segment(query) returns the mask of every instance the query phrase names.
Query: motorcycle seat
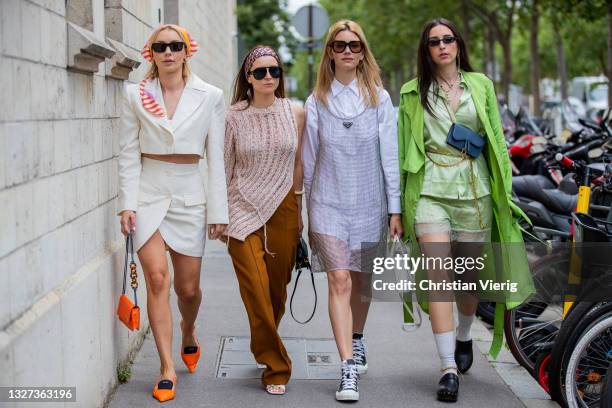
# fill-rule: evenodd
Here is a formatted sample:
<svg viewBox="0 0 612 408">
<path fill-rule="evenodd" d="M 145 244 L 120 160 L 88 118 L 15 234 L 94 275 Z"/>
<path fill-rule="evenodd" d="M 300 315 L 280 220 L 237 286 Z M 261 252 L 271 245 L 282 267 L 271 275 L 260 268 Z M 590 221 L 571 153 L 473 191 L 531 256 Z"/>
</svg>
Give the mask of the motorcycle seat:
<svg viewBox="0 0 612 408">
<path fill-rule="evenodd" d="M 552 189 L 557 188 L 552 181 L 546 177 L 542 175 L 524 175 L 522 176 L 516 176 L 512 177 L 512 187 L 514 191 L 518 196 L 525 197 L 530 197 L 534 190 L 548 189 Z"/>
<path fill-rule="evenodd" d="M 578 194 L 569 194 L 554 187 L 554 183 L 544 176 L 539 175 L 513 176 L 513 188 L 516 194 L 520 197 L 526 198 L 540 202 L 545 208 L 554 213 L 566 215 L 571 214 L 575 207 L 577 202 Z"/>
<path fill-rule="evenodd" d="M 577 205 L 578 195 L 572 195 L 556 189 L 552 189 L 550 190 L 540 190 L 538 196 L 533 198 L 542 203 L 546 208 L 555 213 L 560 214 L 568 215 L 572 213 Z"/>
</svg>

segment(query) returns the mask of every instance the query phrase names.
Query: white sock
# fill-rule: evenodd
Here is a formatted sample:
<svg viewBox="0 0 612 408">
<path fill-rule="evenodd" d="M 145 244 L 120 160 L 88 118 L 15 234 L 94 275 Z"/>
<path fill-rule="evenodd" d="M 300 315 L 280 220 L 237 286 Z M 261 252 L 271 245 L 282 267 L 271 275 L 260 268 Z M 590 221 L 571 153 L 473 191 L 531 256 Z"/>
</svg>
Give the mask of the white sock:
<svg viewBox="0 0 612 408">
<path fill-rule="evenodd" d="M 456 339 L 463 342 L 468 341 L 472 339 L 471 334 L 471 326 L 474 320 L 474 315 L 464 315 L 460 312 L 458 312 L 458 324 L 456 330 Z"/>
<path fill-rule="evenodd" d="M 443 369 L 445 373 L 450 372 L 454 372 L 456 375 L 456 365 L 454 357 L 455 347 L 455 342 L 454 335 L 453 331 L 442 333 L 434 333 L 434 337 L 438 352 L 441 364 L 441 369 Z"/>
</svg>

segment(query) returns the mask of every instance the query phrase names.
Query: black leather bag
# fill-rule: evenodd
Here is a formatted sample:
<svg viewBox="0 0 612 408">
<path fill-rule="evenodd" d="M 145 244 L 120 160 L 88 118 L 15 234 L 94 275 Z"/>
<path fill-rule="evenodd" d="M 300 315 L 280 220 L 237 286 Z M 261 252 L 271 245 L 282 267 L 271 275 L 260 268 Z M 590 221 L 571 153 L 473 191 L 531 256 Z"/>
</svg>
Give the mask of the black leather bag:
<svg viewBox="0 0 612 408">
<path fill-rule="evenodd" d="M 290 300 L 290 312 L 292 317 L 297 323 L 304 324 L 308 323 L 315 315 L 317 303 L 317 293 L 314 279 L 314 275 L 311 269 L 311 265 L 309 259 L 308 246 L 302 237 L 299 241 L 296 252 L 296 262 L 295 267 L 297 274 Z M 300 321 L 294 316 L 293 307 L 293 300 L 301 274 L 303 269 L 308 269 L 310 272 L 311 280 L 314 293 L 314 306 L 310 317 L 304 321 Z"/>
<path fill-rule="evenodd" d="M 473 158 L 477 158 L 482 151 L 485 144 L 485 139 L 481 136 L 467 127 L 457 123 L 453 123 L 448 133 L 446 143 L 451 146 L 465 153 Z"/>
</svg>

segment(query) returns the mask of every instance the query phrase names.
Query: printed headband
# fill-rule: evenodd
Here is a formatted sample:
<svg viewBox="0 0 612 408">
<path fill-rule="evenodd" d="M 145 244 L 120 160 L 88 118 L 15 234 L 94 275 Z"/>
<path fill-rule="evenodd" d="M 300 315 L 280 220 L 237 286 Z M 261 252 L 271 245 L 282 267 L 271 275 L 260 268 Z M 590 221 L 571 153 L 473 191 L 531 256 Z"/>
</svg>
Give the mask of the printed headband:
<svg viewBox="0 0 612 408">
<path fill-rule="evenodd" d="M 275 58 L 280 65 L 280 60 L 276 52 L 271 47 L 265 46 L 260 46 L 252 50 L 248 55 L 246 59 L 245 70 L 245 76 L 249 77 L 248 76 L 248 72 L 252 69 L 251 68 L 256 59 L 265 56 L 271 56 Z"/>
<path fill-rule="evenodd" d="M 182 36 L 183 40 L 186 45 L 186 55 L 188 59 L 190 57 L 198 51 L 198 45 L 196 41 L 191 37 L 186 29 L 182 27 L 172 24 L 166 24 L 162 25 L 155 29 L 148 39 L 146 43 L 141 51 L 141 55 L 148 61 L 151 62 L 153 61 L 153 57 L 151 49 L 151 45 L 156 38 L 159 32 L 165 29 L 171 28 L 178 32 Z"/>
</svg>

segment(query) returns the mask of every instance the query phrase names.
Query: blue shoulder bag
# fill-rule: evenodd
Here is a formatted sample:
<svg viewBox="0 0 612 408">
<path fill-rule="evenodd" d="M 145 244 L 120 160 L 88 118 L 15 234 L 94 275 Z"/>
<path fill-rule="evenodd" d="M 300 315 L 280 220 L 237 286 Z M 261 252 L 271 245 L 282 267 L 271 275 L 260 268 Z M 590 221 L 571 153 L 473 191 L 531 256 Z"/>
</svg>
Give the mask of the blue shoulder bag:
<svg viewBox="0 0 612 408">
<path fill-rule="evenodd" d="M 450 128 L 447 137 L 446 143 L 473 158 L 477 158 L 483 150 L 485 143 L 485 139 L 477 133 L 467 127 L 456 122 L 455 116 L 452 114 L 448 105 L 449 101 L 445 100 L 444 103 L 450 118 L 453 123 Z"/>
<path fill-rule="evenodd" d="M 481 136 L 467 127 L 457 123 L 453 123 L 448 132 L 446 143 L 451 146 L 465 153 L 473 158 L 477 158 L 482 151 L 485 144 L 485 139 Z"/>
</svg>

